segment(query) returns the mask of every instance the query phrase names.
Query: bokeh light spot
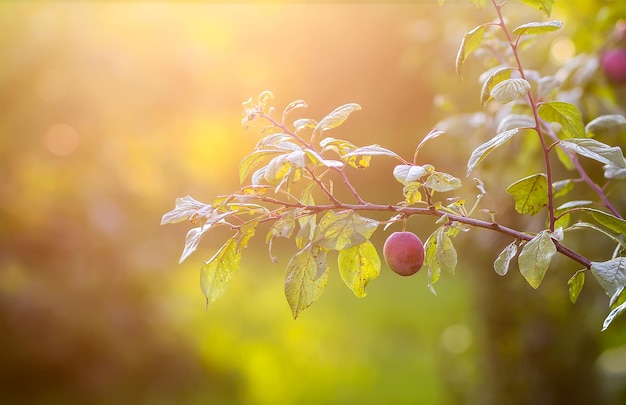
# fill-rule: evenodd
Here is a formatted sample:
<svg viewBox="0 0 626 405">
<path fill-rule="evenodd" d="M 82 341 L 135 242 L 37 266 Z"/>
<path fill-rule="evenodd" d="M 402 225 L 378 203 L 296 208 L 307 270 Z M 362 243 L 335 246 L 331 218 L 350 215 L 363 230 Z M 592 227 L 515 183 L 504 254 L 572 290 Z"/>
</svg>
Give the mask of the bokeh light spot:
<svg viewBox="0 0 626 405">
<path fill-rule="evenodd" d="M 79 138 L 77 131 L 72 126 L 65 124 L 57 124 L 49 128 L 49 129 L 46 133 L 44 140 L 45 147 L 54 155 L 60 157 L 66 157 L 72 154 L 78 146 Z"/>
<path fill-rule="evenodd" d="M 567 37 L 557 37 L 552 43 L 550 49 L 550 57 L 552 62 L 558 65 L 563 65 L 572 58 L 575 54 L 576 50 L 575 45 L 571 39 Z"/>
<path fill-rule="evenodd" d="M 444 330 L 441 336 L 441 344 L 444 350 L 453 354 L 460 354 L 469 349 L 473 341 L 472 333 L 468 326 L 461 324 L 456 324 L 448 327 Z"/>
</svg>

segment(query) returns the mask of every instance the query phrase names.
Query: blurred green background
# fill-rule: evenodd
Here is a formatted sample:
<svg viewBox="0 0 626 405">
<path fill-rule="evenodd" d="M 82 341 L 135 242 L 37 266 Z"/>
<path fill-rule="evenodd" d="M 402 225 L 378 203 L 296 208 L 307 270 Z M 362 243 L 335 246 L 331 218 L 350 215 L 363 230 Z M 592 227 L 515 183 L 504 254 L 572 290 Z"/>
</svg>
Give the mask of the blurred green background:
<svg viewBox="0 0 626 405">
<path fill-rule="evenodd" d="M 205 311 L 198 270 L 229 235 L 220 230 L 209 234 L 189 260 L 177 265 L 188 228 L 184 225 L 159 227 L 160 216 L 174 207 L 174 199 L 189 194 L 202 202 L 236 189 L 239 162 L 258 142 L 241 132 L 241 103 L 267 89 L 275 93 L 277 111 L 295 98 L 308 101 L 307 116 L 318 119 L 343 103 L 356 102 L 364 107 L 331 135 L 362 145 L 377 143 L 410 158 L 419 140 L 448 113 L 478 111 L 480 62 L 469 61 L 462 82 L 454 71 L 455 52 L 465 31 L 494 17 L 490 10 L 477 11 L 466 1 L 449 1 L 441 8 L 434 1 L 356 4 L 101 3 L 3 2 L 0 11 L 0 401 L 18 403 L 386 404 L 485 403 L 556 403 L 567 398 L 573 403 L 618 403 L 626 397 L 626 328 L 622 319 L 601 335 L 599 330 L 609 302 L 591 278 L 577 305 L 569 304 L 565 282 L 577 267 L 563 259 L 553 267 L 540 291 L 531 290 L 515 272 L 502 279 L 493 273 L 491 262 L 509 240 L 477 230 L 458 237 L 459 268 L 456 276 L 443 275 L 434 297 L 426 287 L 426 273 L 402 279 L 384 267 L 380 278 L 370 283 L 368 297 L 359 301 L 343 284 L 335 270 L 321 299 L 294 321 L 283 295 L 284 268 L 294 250 L 292 240 L 278 243 L 279 264 L 271 264 L 262 231 L 244 254 L 241 270 L 227 294 Z M 554 71 L 576 51 L 597 52 L 615 19 L 623 12 L 618 2 L 582 1 L 558 4 L 551 18 L 564 20 L 566 28 L 526 55 L 529 67 Z M 373 202 L 401 200 L 401 186 L 391 179 L 392 161 L 376 157 L 369 171 L 354 174 L 355 185 Z M 462 174 L 469 152 L 480 140 L 441 137 L 423 150 L 421 159 L 444 171 Z M 425 240 L 433 226 L 431 218 L 414 218 L 408 226 Z M 542 18 L 540 14 L 520 8 L 509 17 L 518 24 Z M 511 203 L 496 194 L 484 203 L 494 208 Z M 566 46 L 560 57 L 547 57 L 560 39 Z M 386 234 L 378 230 L 374 239 L 380 247 Z"/>
</svg>

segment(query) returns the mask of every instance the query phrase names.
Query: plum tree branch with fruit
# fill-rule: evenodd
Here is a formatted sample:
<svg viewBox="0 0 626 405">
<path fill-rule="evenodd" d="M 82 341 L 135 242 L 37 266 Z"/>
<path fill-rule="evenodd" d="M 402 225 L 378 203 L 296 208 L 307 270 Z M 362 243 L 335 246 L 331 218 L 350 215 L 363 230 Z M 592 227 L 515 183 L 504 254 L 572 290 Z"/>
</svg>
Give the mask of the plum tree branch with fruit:
<svg viewBox="0 0 626 405">
<path fill-rule="evenodd" d="M 272 243 L 277 238 L 294 238 L 297 251 L 288 263 L 284 290 L 294 318 L 319 298 L 328 281 L 330 252 L 337 251 L 337 266 L 342 279 L 357 297 L 364 297 L 367 284 L 379 275 L 382 264 L 376 248 L 369 239 L 376 230 L 400 223 L 403 231 L 391 233 L 383 247 L 384 260 L 392 270 L 403 276 L 414 274 L 423 266 L 427 269 L 429 289 L 434 293 L 434 286 L 443 271 L 454 273 L 457 263 L 457 252 L 452 241 L 458 234 L 474 228 L 483 228 L 509 236 L 514 240 L 494 259 L 494 270 L 501 275 L 506 274 L 515 256 L 521 273 L 533 288 L 538 289 L 556 252 L 573 260 L 583 267 L 568 280 L 570 297 L 574 303 L 584 284 L 586 273 L 591 272 L 610 297 L 610 312 L 603 325 L 604 330 L 626 307 L 626 260 L 621 256 L 625 246 L 626 222 L 609 199 L 604 186 L 598 186 L 577 158 L 582 156 L 604 165 L 604 178 L 609 182 L 626 178 L 626 161 L 620 148 L 595 140 L 597 134 L 626 129 L 626 119 L 620 115 L 600 116 L 585 125 L 576 105 L 554 99 L 559 89 L 559 80 L 524 69 L 519 51 L 520 43 L 561 28 L 561 21 L 531 22 L 509 30 L 502 11 L 509 2 L 492 0 L 498 21 L 480 25 L 465 34 L 457 54 L 456 65 L 459 76 L 468 57 L 479 49 L 494 53 L 499 64 L 491 67 L 482 77 L 482 105 L 499 104 L 501 114 L 494 137 L 473 150 L 467 162 L 467 177 L 492 152 L 516 136 L 532 133 L 539 141 L 545 171 L 518 180 L 505 189 L 512 196 L 518 213 L 532 216 L 547 209 L 547 226 L 539 232 L 509 228 L 496 220 L 496 211 L 479 208 L 487 190 L 481 179 L 473 178 L 478 192 L 470 209 L 462 197 L 442 198 L 441 194 L 460 189 L 462 183 L 459 178 L 437 169 L 431 164 L 418 164 L 418 155 L 424 144 L 446 133 L 435 128 L 418 144 L 410 161 L 378 144 L 358 146 L 346 140 L 325 136 L 327 131 L 339 127 L 360 105 L 353 103 L 341 106 L 318 121 L 306 117 L 288 122 L 289 113 L 307 107 L 303 100 L 292 101 L 283 111 L 280 119 L 274 118 L 273 95 L 266 91 L 244 103 L 243 129 L 262 136 L 253 151 L 240 161 L 239 176 L 244 186 L 231 194 L 219 196 L 207 205 L 189 196 L 177 199 L 175 208 L 163 216 L 161 224 L 188 221 L 194 225 L 187 235 L 180 262 L 196 250 L 203 235 L 215 226 L 229 226 L 235 234 L 200 268 L 201 287 L 209 305 L 225 292 L 239 267 L 243 251 L 261 223 L 271 223 L 266 239 L 273 262 Z M 393 176 L 402 186 L 402 200 L 394 205 L 367 202 L 350 181 L 350 170 L 369 168 L 372 157 L 388 156 L 399 161 L 393 170 Z M 595 262 L 564 244 L 567 235 L 578 230 L 599 232 L 617 247 L 607 261 Z M 406 220 L 415 215 L 435 216 L 437 227 L 423 244 L 419 237 L 406 231 Z M 576 183 L 585 183 L 599 202 L 588 200 L 571 200 L 557 206 L 556 199 L 566 197 Z M 562 165 L 579 176 L 555 181 L 551 158 L 555 152 Z M 521 1 L 550 15 L 553 0 Z M 337 196 L 335 181 L 337 177 L 355 201 L 343 202 Z M 367 212 L 388 213 L 390 218 L 382 222 L 362 215 Z M 573 215 L 586 215 L 590 220 L 570 223 Z"/>
</svg>

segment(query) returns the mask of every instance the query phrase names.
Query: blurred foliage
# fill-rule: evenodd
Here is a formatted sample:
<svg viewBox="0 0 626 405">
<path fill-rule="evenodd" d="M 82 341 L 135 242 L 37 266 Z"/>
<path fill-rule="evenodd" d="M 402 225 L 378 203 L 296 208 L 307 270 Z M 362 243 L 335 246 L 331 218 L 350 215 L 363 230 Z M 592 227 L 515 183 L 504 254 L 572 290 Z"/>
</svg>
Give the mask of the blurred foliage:
<svg viewBox="0 0 626 405">
<path fill-rule="evenodd" d="M 416 144 L 438 120 L 455 111 L 480 111 L 477 59 L 467 65 L 463 83 L 454 74 L 454 59 L 460 38 L 486 16 L 467 3 L 451 1 L 438 8 L 435 1 L 386 5 L 170 4 L 1 3 L 0 10 L 0 239 L 0 401 L 40 403 L 110 403 L 114 402 L 185 403 L 469 403 L 484 402 L 481 352 L 492 343 L 484 322 L 502 322 L 479 314 L 486 296 L 495 307 L 508 298 L 484 294 L 471 274 L 485 273 L 492 277 L 493 247 L 509 243 L 481 233 L 463 248 L 481 253 L 440 284 L 437 298 L 428 291 L 423 273 L 408 281 L 386 271 L 368 287 L 368 298 L 360 300 L 338 282 L 330 283 L 322 300 L 294 323 L 282 293 L 283 274 L 291 245 L 277 243 L 278 265 L 272 264 L 262 241 L 252 241 L 239 274 L 227 295 L 205 312 L 203 295 L 198 288 L 198 262 L 221 244 L 207 239 L 184 265 L 177 265 L 186 228 L 159 227 L 161 214 L 171 209 L 175 198 L 187 194 L 209 198 L 236 186 L 238 162 L 258 140 L 244 137 L 240 127 L 241 102 L 267 88 L 277 94 L 276 106 L 300 98 L 310 103 L 307 115 L 318 118 L 341 103 L 356 102 L 365 107 L 340 129 L 345 139 L 358 139 L 360 144 L 377 143 L 410 157 Z M 606 36 L 607 26 L 584 25 L 585 36 L 577 32 L 579 18 L 589 19 L 601 10 L 621 10 L 619 2 L 558 2 L 552 17 L 565 20 L 565 31 L 583 51 L 597 52 L 599 45 L 588 38 Z M 609 395 L 624 395 L 624 322 L 602 335 L 602 347 L 610 350 L 598 358 L 596 370 L 604 373 Z M 370 200 L 401 199 L 401 187 L 392 180 L 392 163 L 378 158 L 364 177 L 354 183 Z M 596 332 L 606 304 L 599 288 L 582 293 L 588 309 L 576 327 Z M 449 158 L 439 163 L 448 171 L 462 173 L 469 149 L 481 141 L 449 139 Z M 562 296 L 534 297 L 554 312 L 566 311 L 567 291 L 562 287 Z M 429 220 L 415 218 L 408 223 L 416 233 L 427 235 L 433 229 Z M 547 63 L 541 48 L 529 57 L 537 69 Z M 539 16 L 522 12 L 514 16 L 522 22 Z M 440 144 L 433 145 L 420 152 L 425 160 Z M 582 355 L 564 350 L 560 359 Z M 382 233 L 372 240 L 382 247 Z M 495 280 L 505 286 L 513 277 Z M 506 169 L 491 174 L 506 177 Z M 592 344 L 589 356 L 598 356 Z"/>
</svg>

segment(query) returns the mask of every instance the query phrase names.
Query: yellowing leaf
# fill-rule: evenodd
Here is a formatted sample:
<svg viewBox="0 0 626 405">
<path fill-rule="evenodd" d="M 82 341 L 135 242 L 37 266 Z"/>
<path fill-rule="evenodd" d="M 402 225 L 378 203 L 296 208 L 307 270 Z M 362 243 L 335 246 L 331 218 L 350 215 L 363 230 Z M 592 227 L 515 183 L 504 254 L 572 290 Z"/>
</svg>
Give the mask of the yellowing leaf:
<svg viewBox="0 0 626 405">
<path fill-rule="evenodd" d="M 212 303 L 224 293 L 231 284 L 233 275 L 239 270 L 241 255 L 237 248 L 237 244 L 234 238 L 230 238 L 209 261 L 205 262 L 201 268 L 200 275 L 200 282 L 202 291 L 206 298 L 206 304 L 208 305 Z"/>
<path fill-rule="evenodd" d="M 327 253 L 326 249 L 319 247 L 313 247 L 309 244 L 303 249 L 294 255 L 287 266 L 287 272 L 284 287 L 285 295 L 292 311 L 294 319 L 297 318 L 301 311 L 307 308 L 321 296 L 327 283 L 328 277 L 328 267 L 326 261 L 326 257 Z"/>
<path fill-rule="evenodd" d="M 518 264 L 521 273 L 530 285 L 534 288 L 538 288 L 548 268 L 552 258 L 556 251 L 556 247 L 550 235 L 550 231 L 544 230 L 536 235 L 535 237 L 525 244 L 518 258 Z"/>
<path fill-rule="evenodd" d="M 562 28 L 562 21 L 554 20 L 555 21 L 539 22 L 533 22 L 521 25 L 515 28 L 512 32 L 513 34 L 521 36 L 522 35 L 534 35 L 552 32 Z"/>
<path fill-rule="evenodd" d="M 509 186 L 506 191 L 514 197 L 515 201 L 515 207 L 516 211 L 522 214 L 526 214 L 533 215 L 540 211 L 542 207 L 546 206 L 548 203 L 547 184 L 546 176 L 542 173 L 532 175 L 518 181 Z"/>
<path fill-rule="evenodd" d="M 183 221 L 192 219 L 194 216 L 201 215 L 203 216 L 209 213 L 214 208 L 209 205 L 199 202 L 190 196 L 186 196 L 181 198 L 177 198 L 175 202 L 175 209 L 163 215 L 160 225 L 179 223 Z"/>
<path fill-rule="evenodd" d="M 327 211 L 320 221 L 313 244 L 333 250 L 343 250 L 363 243 L 370 238 L 373 232 L 377 229 L 379 222 L 375 220 L 363 217 L 352 211 L 345 211 L 338 214 L 332 211 Z"/>
<path fill-rule="evenodd" d="M 381 266 L 381 262 L 375 247 L 369 240 L 361 244 L 340 251 L 338 255 L 338 265 L 341 276 L 344 282 L 354 293 L 357 297 L 361 298 L 366 295 L 365 288 L 370 281 L 379 276 Z"/>
<path fill-rule="evenodd" d="M 249 173 L 253 170 L 255 166 L 266 158 L 266 157 L 282 153 L 284 152 L 277 150 L 259 150 L 251 153 L 246 156 L 242 160 L 239 166 L 239 177 L 241 184 L 245 180 Z"/>
<path fill-rule="evenodd" d="M 527 5 L 543 12 L 549 17 L 550 14 L 555 0 L 520 0 Z"/>
<path fill-rule="evenodd" d="M 465 61 L 468 56 L 479 47 L 484 37 L 485 31 L 485 27 L 482 25 L 476 27 L 469 32 L 465 34 L 458 51 L 456 59 L 456 69 L 457 73 L 461 78 L 462 74 L 462 68 Z"/>
<path fill-rule="evenodd" d="M 511 67 L 499 67 L 489 72 L 490 74 L 484 82 L 481 91 L 481 103 L 484 105 L 491 97 L 491 92 L 494 87 L 502 81 L 510 79 L 511 75 Z"/>
<path fill-rule="evenodd" d="M 422 184 L 418 182 L 412 182 L 414 183 L 409 183 L 403 187 L 403 194 L 405 197 L 405 201 L 409 206 L 416 203 L 422 201 L 422 197 L 420 191 Z"/>
</svg>

